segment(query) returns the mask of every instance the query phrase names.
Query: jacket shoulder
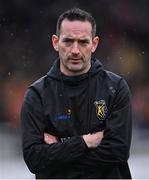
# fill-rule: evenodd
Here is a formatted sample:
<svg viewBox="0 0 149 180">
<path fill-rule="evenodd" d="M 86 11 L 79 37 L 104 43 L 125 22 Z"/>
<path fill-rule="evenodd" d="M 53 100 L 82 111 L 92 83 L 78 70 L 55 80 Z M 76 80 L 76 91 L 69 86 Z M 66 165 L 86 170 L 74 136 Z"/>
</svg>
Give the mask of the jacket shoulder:
<svg viewBox="0 0 149 180">
<path fill-rule="evenodd" d="M 45 89 L 46 85 L 46 78 L 47 76 L 46 75 L 42 77 L 31 84 L 29 88 L 31 88 L 35 90 L 36 91 L 41 94 L 41 92 Z"/>
<path fill-rule="evenodd" d="M 38 98 L 41 99 L 42 94 L 45 88 L 45 80 L 46 76 L 44 76 L 42 77 L 31 84 L 28 88 L 24 96 L 24 101 L 26 102 L 30 102 L 35 101 L 35 99 L 37 100 Z"/>
<path fill-rule="evenodd" d="M 108 79 L 111 80 L 111 81 L 116 83 L 117 81 L 117 83 L 122 79 L 124 79 L 122 77 L 110 71 L 105 70 L 105 73 Z"/>
<path fill-rule="evenodd" d="M 124 77 L 118 75 L 110 71 L 104 70 L 104 78 L 103 78 L 105 83 L 108 87 L 108 88 L 114 92 L 114 91 L 117 92 L 115 91 L 122 89 L 120 90 L 124 89 L 122 90 L 126 92 L 130 91 L 129 88 L 127 81 L 124 79 Z"/>
<path fill-rule="evenodd" d="M 104 75 L 102 75 L 103 85 L 104 83 L 106 87 L 107 86 L 110 90 L 111 87 L 115 89 L 117 89 L 118 86 L 120 81 L 123 79 L 122 77 L 110 71 L 105 70 L 104 69 L 102 74 Z"/>
</svg>

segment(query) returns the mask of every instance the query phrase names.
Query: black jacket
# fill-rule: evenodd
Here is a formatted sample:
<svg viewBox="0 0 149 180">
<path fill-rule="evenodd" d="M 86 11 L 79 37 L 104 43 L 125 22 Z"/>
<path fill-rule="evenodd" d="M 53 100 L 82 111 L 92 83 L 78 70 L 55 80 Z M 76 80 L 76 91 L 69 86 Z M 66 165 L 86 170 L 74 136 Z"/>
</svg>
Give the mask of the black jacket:
<svg viewBox="0 0 149 180">
<path fill-rule="evenodd" d="M 62 74 L 59 69 L 59 60 L 56 61 L 46 76 L 43 77 L 30 86 L 25 96 L 21 113 L 23 140 L 23 151 L 25 162 L 32 173 L 36 174 L 36 178 L 71 178 L 109 178 L 131 178 L 130 172 L 127 162 L 129 156 L 129 152 L 131 140 L 131 111 L 130 94 L 128 86 L 124 79 L 113 73 L 104 70 L 99 60 L 92 59 L 92 65 L 88 73 L 79 76 L 69 77 Z M 94 149 L 88 149 L 81 135 L 96 132 L 96 131 L 104 130 L 104 137 L 98 147 Z M 60 143 L 54 143 L 50 145 L 44 143 L 44 132 L 57 136 L 59 139 Z"/>
</svg>

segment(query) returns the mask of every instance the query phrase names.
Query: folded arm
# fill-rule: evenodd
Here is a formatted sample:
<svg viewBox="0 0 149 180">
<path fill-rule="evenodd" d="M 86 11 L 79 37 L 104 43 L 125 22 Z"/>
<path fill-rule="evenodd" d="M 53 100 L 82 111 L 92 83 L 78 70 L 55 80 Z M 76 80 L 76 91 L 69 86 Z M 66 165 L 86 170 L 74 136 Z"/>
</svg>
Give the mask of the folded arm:
<svg viewBox="0 0 149 180">
<path fill-rule="evenodd" d="M 46 133 L 46 122 L 44 114 L 41 99 L 37 96 L 39 96 L 33 89 L 29 89 L 26 95 L 22 106 L 21 115 L 22 134 L 23 142 L 23 151 L 24 159 L 27 165 L 31 172 L 36 173 L 41 170 L 52 165 L 51 167 L 63 165 L 73 162 L 77 161 L 83 157 L 89 149 L 95 148 L 99 145 L 101 141 L 103 136 L 103 132 L 97 132 L 97 133 L 71 137 L 62 142 L 59 138 L 51 134 Z"/>
</svg>

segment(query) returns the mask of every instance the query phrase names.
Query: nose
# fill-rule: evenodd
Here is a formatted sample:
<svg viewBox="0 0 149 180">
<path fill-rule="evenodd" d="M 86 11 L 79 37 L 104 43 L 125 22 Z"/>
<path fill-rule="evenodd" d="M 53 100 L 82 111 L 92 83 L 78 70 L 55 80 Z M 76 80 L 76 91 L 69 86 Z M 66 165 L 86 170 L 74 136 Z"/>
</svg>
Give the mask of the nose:
<svg viewBox="0 0 149 180">
<path fill-rule="evenodd" d="M 77 42 L 74 42 L 72 47 L 71 52 L 72 54 L 76 55 L 80 53 L 79 47 Z"/>
</svg>

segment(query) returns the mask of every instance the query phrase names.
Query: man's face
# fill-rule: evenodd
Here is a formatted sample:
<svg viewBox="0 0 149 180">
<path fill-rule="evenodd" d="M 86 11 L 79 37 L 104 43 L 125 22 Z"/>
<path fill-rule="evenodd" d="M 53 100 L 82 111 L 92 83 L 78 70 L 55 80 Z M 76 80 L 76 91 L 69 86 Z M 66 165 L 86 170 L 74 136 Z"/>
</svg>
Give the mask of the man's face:
<svg viewBox="0 0 149 180">
<path fill-rule="evenodd" d="M 60 32 L 60 36 L 53 35 L 52 38 L 53 45 L 55 49 L 55 50 L 59 52 L 60 62 L 60 68 L 61 72 L 65 74 L 65 75 L 72 76 L 83 74 L 87 72 L 90 68 L 91 64 L 91 57 L 92 53 L 96 50 L 98 43 L 99 38 L 97 37 L 92 38 L 92 27 L 90 23 L 91 22 L 86 21 L 84 22 L 76 20 L 74 21 L 70 21 L 66 19 L 62 21 Z"/>
</svg>

